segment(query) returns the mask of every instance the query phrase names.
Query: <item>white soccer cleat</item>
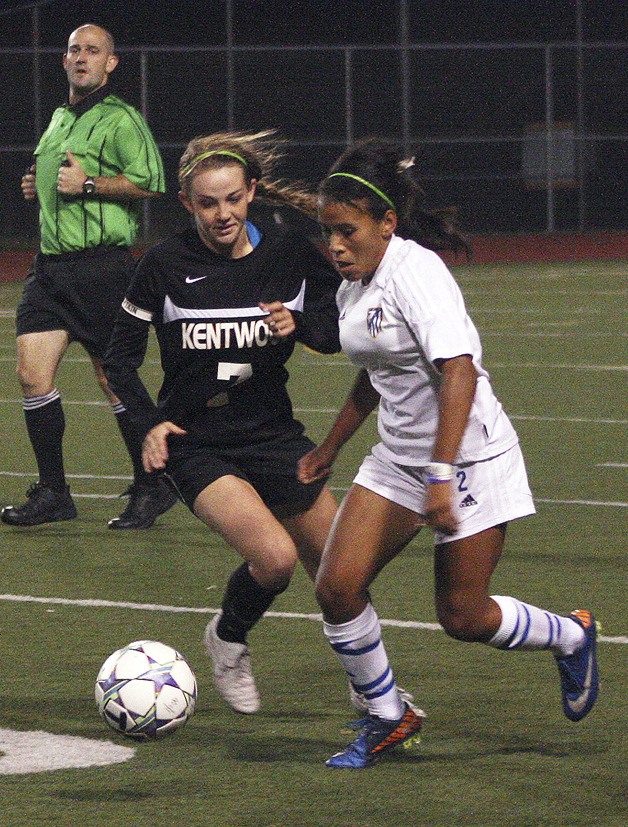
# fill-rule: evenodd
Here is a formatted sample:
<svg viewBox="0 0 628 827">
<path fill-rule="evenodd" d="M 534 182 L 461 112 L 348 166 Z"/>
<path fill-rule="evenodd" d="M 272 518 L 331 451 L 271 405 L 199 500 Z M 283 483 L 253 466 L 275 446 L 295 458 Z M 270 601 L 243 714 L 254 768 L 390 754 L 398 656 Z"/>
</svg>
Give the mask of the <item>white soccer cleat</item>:
<svg viewBox="0 0 628 827">
<path fill-rule="evenodd" d="M 219 694 L 235 711 L 246 714 L 256 713 L 260 708 L 260 699 L 252 673 L 250 651 L 246 644 L 223 641 L 217 636 L 216 628 L 221 615 L 217 615 L 207 626 L 204 635 L 204 645 L 213 663 L 213 670 L 214 682 Z"/>
</svg>

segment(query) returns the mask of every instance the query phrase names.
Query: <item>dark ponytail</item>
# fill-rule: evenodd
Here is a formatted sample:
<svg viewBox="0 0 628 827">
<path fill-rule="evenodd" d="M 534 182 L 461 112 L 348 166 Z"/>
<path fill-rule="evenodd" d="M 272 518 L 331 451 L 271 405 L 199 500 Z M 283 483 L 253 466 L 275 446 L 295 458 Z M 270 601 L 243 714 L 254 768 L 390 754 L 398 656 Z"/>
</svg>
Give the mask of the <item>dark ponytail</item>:
<svg viewBox="0 0 628 827">
<path fill-rule="evenodd" d="M 470 244 L 460 231 L 457 222 L 457 212 L 455 208 L 427 209 L 423 206 L 425 195 L 423 189 L 415 178 L 413 160 L 405 159 L 396 144 L 384 139 L 372 137 L 360 140 L 342 154 L 334 164 L 319 188 L 319 194 L 334 201 L 353 204 L 357 201 L 367 200 L 369 214 L 376 218 L 382 218 L 388 209 L 394 208 L 398 219 L 398 233 L 401 237 L 415 240 L 423 246 L 436 251 L 452 250 L 457 253 L 463 252 L 470 256 Z"/>
</svg>

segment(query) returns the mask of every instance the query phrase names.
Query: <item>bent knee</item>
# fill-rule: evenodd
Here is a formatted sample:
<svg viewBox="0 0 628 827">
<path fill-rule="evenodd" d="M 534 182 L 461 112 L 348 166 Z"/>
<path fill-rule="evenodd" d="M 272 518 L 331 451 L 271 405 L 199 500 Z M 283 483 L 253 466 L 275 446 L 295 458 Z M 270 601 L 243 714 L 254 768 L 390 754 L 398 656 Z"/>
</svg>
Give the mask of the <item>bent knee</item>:
<svg viewBox="0 0 628 827">
<path fill-rule="evenodd" d="M 317 579 L 315 586 L 315 595 L 319 605 L 327 617 L 336 617 L 349 611 L 352 616 L 360 611 L 364 601 L 368 599 L 368 593 L 357 588 L 355 584 L 342 579 L 329 578 L 323 577 Z M 352 612 L 350 607 L 358 607 L 356 611 Z"/>
<path fill-rule="evenodd" d="M 51 392 L 54 388 L 54 379 L 48 376 L 42 375 L 41 372 L 29 366 L 22 366 L 18 365 L 16 372 L 17 379 L 25 398 L 30 398 L 38 396 L 44 396 Z"/>
<path fill-rule="evenodd" d="M 274 550 L 256 555 L 249 565 L 253 576 L 263 587 L 279 592 L 284 591 L 288 586 L 295 570 L 297 559 L 296 549 L 292 546 Z"/>
<path fill-rule="evenodd" d="M 479 609 L 475 609 L 450 607 L 437 608 L 437 617 L 447 635 L 462 642 L 484 642 L 493 635 L 487 632 L 487 626 L 485 614 Z"/>
</svg>

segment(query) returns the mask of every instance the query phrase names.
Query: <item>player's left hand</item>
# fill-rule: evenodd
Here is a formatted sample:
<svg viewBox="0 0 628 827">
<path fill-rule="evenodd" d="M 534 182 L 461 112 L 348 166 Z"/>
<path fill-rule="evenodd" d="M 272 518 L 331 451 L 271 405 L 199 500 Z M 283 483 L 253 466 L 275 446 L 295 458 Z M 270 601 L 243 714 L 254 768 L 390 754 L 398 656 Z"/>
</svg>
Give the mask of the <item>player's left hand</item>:
<svg viewBox="0 0 628 827">
<path fill-rule="evenodd" d="M 80 163 L 76 159 L 70 151 L 66 151 L 67 161 L 59 168 L 57 188 L 58 192 L 64 195 L 82 195 L 83 184 L 87 177 Z"/>
<path fill-rule="evenodd" d="M 424 515 L 426 524 L 446 535 L 451 535 L 456 532 L 458 525 L 457 517 L 453 507 L 452 488 L 452 483 L 444 482 L 428 484 L 427 498 Z"/>
<path fill-rule="evenodd" d="M 296 331 L 296 324 L 292 312 L 285 307 L 281 302 L 276 301 L 267 304 L 260 302 L 259 307 L 269 314 L 267 322 L 272 339 L 284 339 Z"/>
<path fill-rule="evenodd" d="M 170 421 L 165 421 L 153 427 L 147 434 L 144 440 L 142 450 L 142 459 L 144 470 L 148 473 L 161 470 L 165 468 L 168 458 L 168 437 L 171 435 L 185 435 L 186 431 Z"/>
</svg>

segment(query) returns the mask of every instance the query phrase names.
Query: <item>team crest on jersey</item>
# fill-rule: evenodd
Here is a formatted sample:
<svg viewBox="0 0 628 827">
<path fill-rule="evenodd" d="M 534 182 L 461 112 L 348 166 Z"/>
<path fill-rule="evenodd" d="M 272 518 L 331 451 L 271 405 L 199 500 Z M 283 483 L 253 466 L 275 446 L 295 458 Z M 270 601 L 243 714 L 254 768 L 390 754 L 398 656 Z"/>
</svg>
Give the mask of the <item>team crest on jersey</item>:
<svg viewBox="0 0 628 827">
<path fill-rule="evenodd" d="M 381 306 L 376 308 L 369 308 L 367 312 L 367 325 L 370 335 L 374 338 L 380 333 L 382 324 L 383 312 Z"/>
</svg>

